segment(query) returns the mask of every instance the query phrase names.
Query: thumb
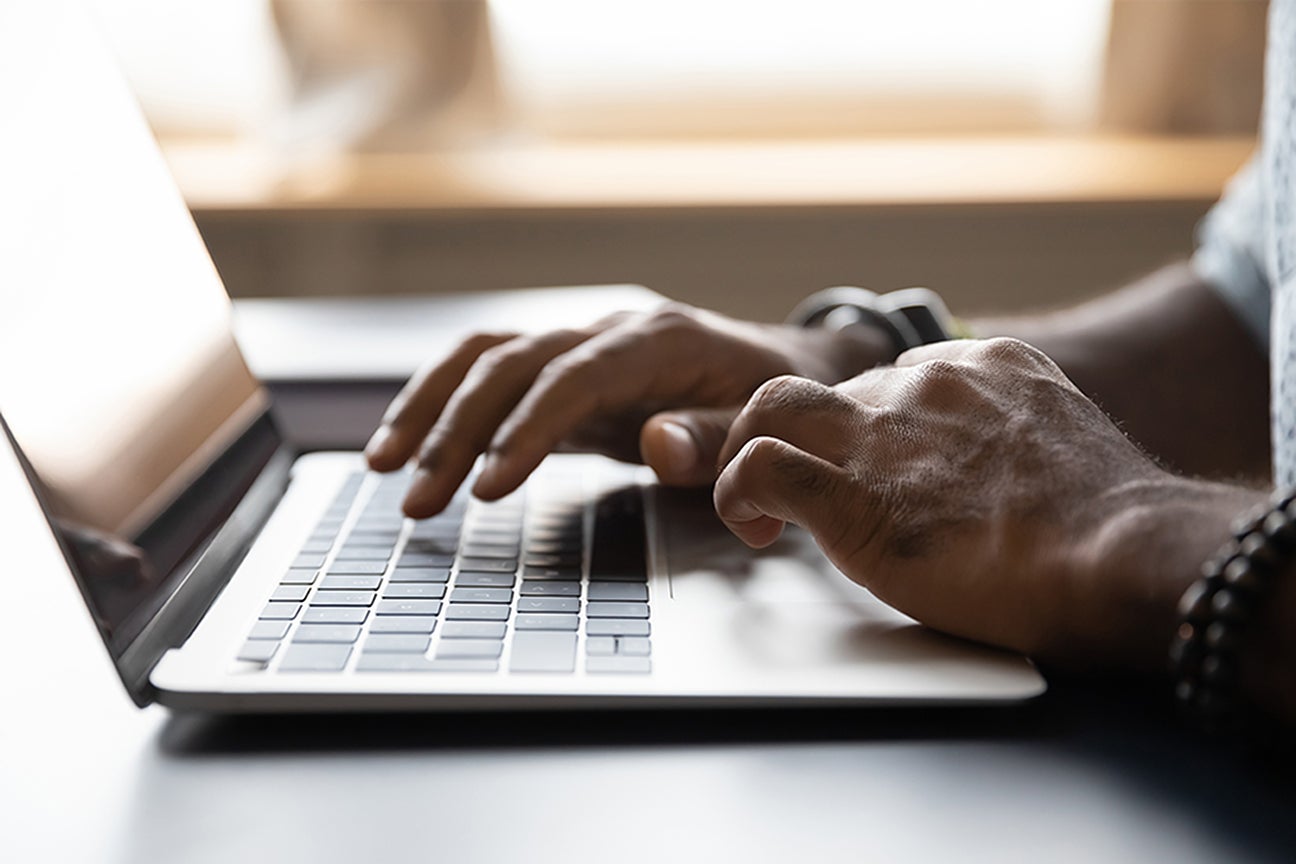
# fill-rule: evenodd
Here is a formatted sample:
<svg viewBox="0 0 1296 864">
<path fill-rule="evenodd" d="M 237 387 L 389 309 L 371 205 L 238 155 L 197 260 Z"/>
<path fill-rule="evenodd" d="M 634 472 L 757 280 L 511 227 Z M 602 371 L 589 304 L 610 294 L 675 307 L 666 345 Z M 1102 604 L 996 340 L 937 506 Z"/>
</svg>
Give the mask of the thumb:
<svg viewBox="0 0 1296 864">
<path fill-rule="evenodd" d="M 716 479 L 716 463 L 730 426 L 740 409 L 733 408 L 676 410 L 658 413 L 644 422 L 640 434 L 640 449 L 642 460 L 653 469 L 663 484 L 674 486 L 695 486 L 708 485 Z"/>
</svg>

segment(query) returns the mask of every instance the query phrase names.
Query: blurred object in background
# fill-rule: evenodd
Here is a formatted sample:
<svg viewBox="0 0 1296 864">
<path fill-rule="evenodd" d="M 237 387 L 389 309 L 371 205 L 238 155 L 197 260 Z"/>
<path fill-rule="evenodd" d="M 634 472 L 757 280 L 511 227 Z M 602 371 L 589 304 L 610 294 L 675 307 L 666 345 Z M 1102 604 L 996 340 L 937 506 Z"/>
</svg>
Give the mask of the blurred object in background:
<svg viewBox="0 0 1296 864">
<path fill-rule="evenodd" d="M 289 97 L 280 116 L 269 124 L 270 140 L 282 151 L 300 155 L 331 151 L 414 151 L 479 143 L 501 128 L 502 114 L 487 0 L 270 0 L 289 80 Z"/>
<path fill-rule="evenodd" d="M 1073 130 L 1091 125 L 1100 79 L 1109 0 L 615 0 L 492 0 L 506 85 L 523 126 L 553 138 L 743 138 L 1010 133 Z"/>
<path fill-rule="evenodd" d="M 1100 125 L 1109 130 L 1177 134 L 1253 134 L 1257 127 L 1261 104 L 1267 4 L 1264 0 L 1113 0 Z"/>
</svg>

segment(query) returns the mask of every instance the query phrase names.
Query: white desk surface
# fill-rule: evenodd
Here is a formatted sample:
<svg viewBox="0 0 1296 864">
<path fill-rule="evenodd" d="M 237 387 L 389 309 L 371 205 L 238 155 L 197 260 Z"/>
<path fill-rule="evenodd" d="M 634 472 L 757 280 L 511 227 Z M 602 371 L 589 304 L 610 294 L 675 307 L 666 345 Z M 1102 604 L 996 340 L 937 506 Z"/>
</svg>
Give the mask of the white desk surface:
<svg viewBox="0 0 1296 864">
<path fill-rule="evenodd" d="M 231 862 L 576 861 L 597 859 L 622 861 L 1103 862 L 1287 862 L 1296 844 L 1292 786 L 1176 730 L 1147 688 L 1121 693 L 1061 682 L 1029 711 L 790 711 L 339 718 L 332 717 L 230 718 L 173 715 L 156 706 L 139 711 L 125 697 L 7 445 L 0 448 L 0 515 L 5 547 L 4 706 L 0 727 L 0 862 Z"/>
</svg>

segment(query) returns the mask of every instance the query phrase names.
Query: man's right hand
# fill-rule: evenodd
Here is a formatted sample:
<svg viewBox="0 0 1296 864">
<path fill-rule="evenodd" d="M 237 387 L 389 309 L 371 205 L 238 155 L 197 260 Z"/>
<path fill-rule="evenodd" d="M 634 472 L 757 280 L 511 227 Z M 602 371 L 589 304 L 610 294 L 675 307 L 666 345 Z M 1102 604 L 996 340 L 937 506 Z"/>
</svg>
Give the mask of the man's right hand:
<svg viewBox="0 0 1296 864">
<path fill-rule="evenodd" d="M 484 499 L 500 498 L 517 488 L 549 452 L 562 449 L 598 452 L 628 461 L 643 460 L 669 485 L 702 485 L 716 479 L 715 460 L 734 414 L 760 384 L 778 375 L 796 375 L 832 384 L 889 358 L 887 337 L 859 327 L 846 334 L 740 321 L 675 303 L 649 313 L 613 315 L 587 327 L 526 336 L 512 333 L 479 334 L 468 337 L 444 359 L 429 365 L 411 379 L 390 406 L 365 451 L 372 469 L 394 471 L 416 456 L 418 469 L 405 502 L 406 514 L 418 518 L 434 515 L 445 507 L 481 453 L 487 456 L 472 491 Z"/>
</svg>

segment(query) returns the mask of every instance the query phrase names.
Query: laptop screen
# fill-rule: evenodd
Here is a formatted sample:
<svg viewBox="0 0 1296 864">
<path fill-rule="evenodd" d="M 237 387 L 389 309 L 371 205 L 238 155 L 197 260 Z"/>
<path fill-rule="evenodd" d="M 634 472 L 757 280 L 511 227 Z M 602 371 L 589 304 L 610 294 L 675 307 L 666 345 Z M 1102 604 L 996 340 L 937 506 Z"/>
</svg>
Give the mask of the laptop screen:
<svg viewBox="0 0 1296 864">
<path fill-rule="evenodd" d="M 0 39 L 0 103 L 6 106 L 6 130 L 0 180 L 0 409 L 111 649 L 119 653 L 166 596 L 180 566 L 218 526 L 274 449 L 274 433 L 266 417 L 269 399 L 249 371 L 232 337 L 228 298 L 135 103 L 84 19 L 67 14 L 56 46 L 27 36 Z"/>
</svg>

